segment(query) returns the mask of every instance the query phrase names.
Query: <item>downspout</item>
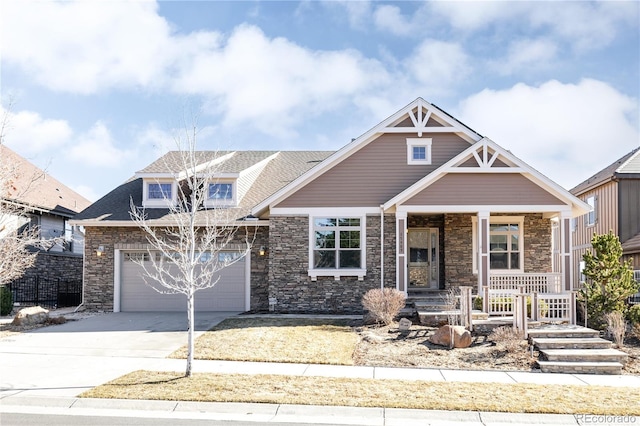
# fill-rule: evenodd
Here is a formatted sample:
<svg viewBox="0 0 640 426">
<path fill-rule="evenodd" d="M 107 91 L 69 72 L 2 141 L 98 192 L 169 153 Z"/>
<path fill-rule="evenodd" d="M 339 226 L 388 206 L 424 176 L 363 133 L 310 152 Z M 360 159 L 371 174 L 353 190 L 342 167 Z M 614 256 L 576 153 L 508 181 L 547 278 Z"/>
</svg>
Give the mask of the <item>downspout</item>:
<svg viewBox="0 0 640 426">
<path fill-rule="evenodd" d="M 384 205 L 381 204 L 380 207 L 381 212 L 380 215 L 381 220 L 381 224 L 380 229 L 381 227 L 380 244 L 381 244 L 380 249 L 381 260 L 380 269 L 380 282 L 381 290 L 385 289 L 384 288 Z"/>
</svg>

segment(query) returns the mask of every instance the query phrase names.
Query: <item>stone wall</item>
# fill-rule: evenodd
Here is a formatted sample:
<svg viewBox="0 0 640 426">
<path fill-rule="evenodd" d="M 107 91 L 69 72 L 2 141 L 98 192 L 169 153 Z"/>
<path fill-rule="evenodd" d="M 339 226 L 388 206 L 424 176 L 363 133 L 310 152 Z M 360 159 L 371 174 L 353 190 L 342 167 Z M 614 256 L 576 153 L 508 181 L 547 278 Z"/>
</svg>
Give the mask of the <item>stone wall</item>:
<svg viewBox="0 0 640 426">
<path fill-rule="evenodd" d="M 59 279 L 65 281 L 82 281 L 83 259 L 81 254 L 66 253 L 38 252 L 34 265 L 25 271 L 22 278 L 27 278 L 38 277 L 42 279 L 53 280 Z"/>
<path fill-rule="evenodd" d="M 472 286 L 477 287 L 478 280 L 477 275 L 473 274 L 472 262 L 473 258 L 472 219 L 473 215 L 469 214 L 445 214 L 444 221 L 444 241 L 445 265 L 446 287 L 455 286 Z"/>
<path fill-rule="evenodd" d="M 379 288 L 381 279 L 380 272 L 381 255 L 380 246 L 380 216 L 368 216 L 366 220 L 366 275 L 362 281 L 355 277 L 343 277 L 336 281 L 333 277 L 317 277 L 317 281 L 312 281 L 308 275 L 309 261 L 309 217 L 281 217 L 275 216 L 270 218 L 269 243 L 270 250 L 269 271 L 269 297 L 274 302 L 273 311 L 281 313 L 291 312 L 302 313 L 363 313 L 361 299 L 365 292 L 373 288 Z M 388 287 L 395 287 L 396 273 L 395 240 L 395 217 L 389 214 L 385 219 L 384 284 Z"/>
<path fill-rule="evenodd" d="M 472 218 L 476 215 L 468 214 L 446 214 L 444 222 L 445 266 L 446 281 L 449 286 L 471 285 L 477 287 L 478 280 L 477 275 L 473 273 L 472 266 L 473 255 L 472 224 Z M 545 272 L 551 272 L 552 261 L 551 244 L 551 223 L 549 219 L 545 219 L 542 214 L 525 214 L 523 228 L 524 244 L 524 273 Z M 503 214 L 491 214 L 492 218 Z"/>
<path fill-rule="evenodd" d="M 107 311 L 113 311 L 114 287 L 114 258 L 115 248 L 143 248 L 146 243 L 145 235 L 138 227 L 85 227 L 85 251 L 86 261 L 84 277 L 84 305 L 88 310 Z M 263 300 L 267 293 L 267 256 L 260 256 L 258 252 L 261 246 L 266 246 L 268 230 L 263 226 L 254 228 L 248 227 L 249 240 L 253 240 L 253 248 L 251 252 L 251 308 L 263 309 L 267 306 L 267 301 Z M 242 244 L 246 241 L 242 227 L 235 236 L 234 243 Z M 97 256 L 96 252 L 99 246 L 103 246 L 105 251 L 101 256 Z"/>
</svg>

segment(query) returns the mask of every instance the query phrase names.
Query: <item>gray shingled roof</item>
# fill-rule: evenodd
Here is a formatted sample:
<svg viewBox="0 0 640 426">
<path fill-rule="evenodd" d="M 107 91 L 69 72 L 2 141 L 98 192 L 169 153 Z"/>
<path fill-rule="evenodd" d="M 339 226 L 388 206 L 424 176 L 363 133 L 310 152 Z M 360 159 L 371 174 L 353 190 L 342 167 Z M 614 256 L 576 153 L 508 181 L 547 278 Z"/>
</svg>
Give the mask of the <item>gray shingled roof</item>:
<svg viewBox="0 0 640 426">
<path fill-rule="evenodd" d="M 622 247 L 624 254 L 629 254 L 633 253 L 640 252 L 640 232 L 633 237 L 623 243 L 622 242 Z"/>
<path fill-rule="evenodd" d="M 237 207 L 225 209 L 237 219 L 248 216 L 253 207 L 322 161 L 334 152 L 327 151 L 237 151 L 226 165 L 216 168 L 216 172 L 227 173 L 237 173 L 273 155 L 277 154 L 265 167 L 252 186 L 242 199 Z M 138 206 L 142 206 L 142 178 L 135 178 L 116 188 L 76 216 L 74 220 L 98 220 L 105 223 L 116 221 L 129 221 L 130 199 Z M 142 170 L 138 173 L 153 173 L 178 172 L 180 169 L 171 169 L 171 164 L 176 165 L 177 152 L 170 152 Z M 151 220 L 164 218 L 168 213 L 167 209 L 155 209 L 147 209 L 148 218 Z M 207 162 L 215 158 L 216 153 L 202 151 L 197 154 L 202 162 Z M 214 214 L 213 210 L 200 211 L 203 221 L 205 216 Z M 217 156 L 224 154 L 218 151 Z"/>
<path fill-rule="evenodd" d="M 586 180 L 574 187 L 570 192 L 575 195 L 579 195 L 609 180 L 615 176 L 621 176 L 619 175 L 640 173 L 640 148 L 636 148 L 610 165 L 601 170 Z"/>
<path fill-rule="evenodd" d="M 62 183 L 28 161 L 4 145 L 0 145 L 0 152 L 1 162 L 15 167 L 16 175 L 12 178 L 15 189 L 6 197 L 10 200 L 37 208 L 66 216 L 71 216 L 89 206 L 91 202 L 84 197 Z"/>
</svg>

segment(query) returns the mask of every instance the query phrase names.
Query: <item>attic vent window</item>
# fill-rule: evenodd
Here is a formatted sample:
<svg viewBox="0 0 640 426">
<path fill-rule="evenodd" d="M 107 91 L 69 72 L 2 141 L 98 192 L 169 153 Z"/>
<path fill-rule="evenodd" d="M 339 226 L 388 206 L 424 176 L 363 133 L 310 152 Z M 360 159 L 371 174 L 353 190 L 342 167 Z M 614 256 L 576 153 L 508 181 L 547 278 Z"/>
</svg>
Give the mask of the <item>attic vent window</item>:
<svg viewBox="0 0 640 426">
<path fill-rule="evenodd" d="M 411 165 L 427 165 L 431 164 L 431 152 L 432 138 L 407 138 L 407 163 Z"/>
</svg>

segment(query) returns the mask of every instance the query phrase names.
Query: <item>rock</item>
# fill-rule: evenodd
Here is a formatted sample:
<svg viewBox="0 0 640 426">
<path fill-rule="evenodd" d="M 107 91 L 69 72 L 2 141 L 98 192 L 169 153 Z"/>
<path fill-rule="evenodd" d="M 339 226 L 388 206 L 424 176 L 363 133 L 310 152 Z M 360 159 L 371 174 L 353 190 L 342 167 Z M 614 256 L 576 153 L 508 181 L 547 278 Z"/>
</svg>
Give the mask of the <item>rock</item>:
<svg viewBox="0 0 640 426">
<path fill-rule="evenodd" d="M 43 323 L 47 321 L 49 317 L 49 311 L 39 306 L 34 306 L 21 309 L 15 316 L 12 325 L 22 326 L 39 324 Z"/>
<path fill-rule="evenodd" d="M 411 324 L 412 326 L 412 321 L 406 318 L 402 318 L 401 320 L 400 318 L 398 329 L 401 331 L 406 331 L 410 330 Z"/>
<path fill-rule="evenodd" d="M 471 346 L 471 333 L 462 326 L 458 326 L 444 325 L 437 330 L 430 338 L 430 341 L 435 344 L 448 347 L 461 348 L 465 348 Z M 453 336 L 453 345 L 451 345 L 451 340 Z"/>
</svg>

